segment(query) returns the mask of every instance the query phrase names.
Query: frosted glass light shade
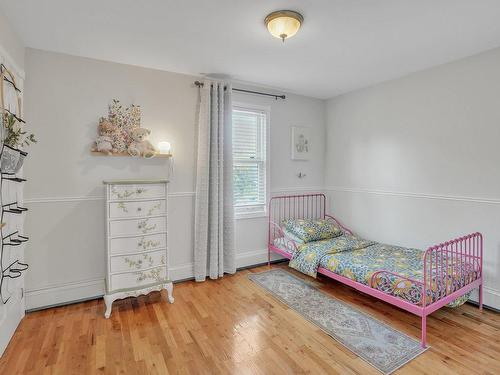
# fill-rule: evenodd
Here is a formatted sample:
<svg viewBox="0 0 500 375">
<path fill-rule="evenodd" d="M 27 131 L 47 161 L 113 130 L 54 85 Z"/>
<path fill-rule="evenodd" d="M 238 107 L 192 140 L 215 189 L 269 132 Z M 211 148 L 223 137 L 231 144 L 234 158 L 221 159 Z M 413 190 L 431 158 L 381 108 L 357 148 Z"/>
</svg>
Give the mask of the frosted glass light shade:
<svg viewBox="0 0 500 375">
<path fill-rule="evenodd" d="M 158 149 L 160 154 L 169 154 L 171 151 L 171 145 L 169 142 L 165 141 L 162 141 L 158 143 Z"/>
<path fill-rule="evenodd" d="M 293 11 L 285 10 L 271 13 L 266 17 L 265 22 L 269 32 L 275 37 L 284 40 L 291 37 L 297 33 L 303 21 L 303 17 L 298 13 Z"/>
</svg>

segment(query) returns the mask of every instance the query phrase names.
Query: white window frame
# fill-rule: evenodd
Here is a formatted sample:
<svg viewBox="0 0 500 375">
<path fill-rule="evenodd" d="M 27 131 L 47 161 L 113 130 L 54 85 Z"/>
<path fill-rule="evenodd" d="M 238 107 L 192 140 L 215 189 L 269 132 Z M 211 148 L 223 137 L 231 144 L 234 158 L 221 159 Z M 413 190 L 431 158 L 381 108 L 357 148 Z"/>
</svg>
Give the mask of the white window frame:
<svg viewBox="0 0 500 375">
<path fill-rule="evenodd" d="M 266 150 L 265 157 L 265 200 L 263 208 L 259 205 L 242 207 L 234 206 L 235 218 L 238 219 L 247 219 L 263 217 L 267 217 L 268 204 L 270 197 L 270 110 L 271 112 L 270 106 L 266 106 L 241 102 L 232 102 L 232 109 L 251 110 L 261 111 L 265 113 L 266 117 L 265 130 L 265 137 L 266 135 L 265 146 Z"/>
</svg>

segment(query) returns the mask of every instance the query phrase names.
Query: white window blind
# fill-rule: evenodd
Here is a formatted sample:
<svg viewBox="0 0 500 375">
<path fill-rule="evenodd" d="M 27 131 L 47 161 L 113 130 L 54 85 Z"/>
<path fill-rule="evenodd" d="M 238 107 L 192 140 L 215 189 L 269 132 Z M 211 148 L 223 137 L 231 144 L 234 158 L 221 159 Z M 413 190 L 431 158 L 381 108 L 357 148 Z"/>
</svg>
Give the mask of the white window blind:
<svg viewBox="0 0 500 375">
<path fill-rule="evenodd" d="M 261 213 L 265 212 L 266 202 L 266 140 L 267 112 L 263 110 L 237 106 L 233 106 L 233 167 L 234 189 L 234 200 L 235 210 L 237 214 L 244 214 Z"/>
</svg>

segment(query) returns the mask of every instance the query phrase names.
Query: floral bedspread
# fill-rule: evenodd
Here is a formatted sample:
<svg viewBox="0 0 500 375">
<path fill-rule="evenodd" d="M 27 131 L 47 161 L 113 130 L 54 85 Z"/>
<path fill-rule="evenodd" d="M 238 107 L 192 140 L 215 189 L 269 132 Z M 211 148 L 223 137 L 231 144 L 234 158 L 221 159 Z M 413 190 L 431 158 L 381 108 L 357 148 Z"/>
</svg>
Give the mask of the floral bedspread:
<svg viewBox="0 0 500 375">
<path fill-rule="evenodd" d="M 293 255 L 289 265 L 293 268 L 310 276 L 316 277 L 318 268 L 321 267 L 360 283 L 367 285 L 415 304 L 421 304 L 422 298 L 422 289 L 420 283 L 423 279 L 423 258 L 424 254 L 422 250 L 382 244 L 348 235 L 344 235 L 336 238 L 303 244 L 298 246 L 298 250 Z M 448 291 L 454 291 L 459 289 L 462 281 L 458 276 L 459 272 L 451 272 L 446 273 L 446 279 L 440 282 L 441 289 L 444 285 Z M 427 291 L 427 304 L 438 299 L 438 281 L 436 276 L 433 281 L 433 288 Z M 475 278 L 478 267 L 468 264 L 462 264 L 462 274 L 470 278 Z M 469 294 L 449 304 L 452 306 L 458 306 L 468 300 Z M 377 274 L 372 280 L 372 276 L 380 270 L 384 270 L 396 273 L 402 277 L 384 273 Z M 449 268 L 453 267 L 450 259 Z M 416 282 L 405 279 L 404 277 L 412 279 Z"/>
<path fill-rule="evenodd" d="M 322 240 L 310 242 L 298 245 L 298 251 L 294 253 L 290 261 L 289 266 L 303 273 L 313 277 L 317 277 L 317 270 L 322 260 L 329 255 L 337 253 L 354 251 L 355 250 L 362 249 L 374 244 L 374 242 L 362 239 L 358 237 L 350 235 L 343 235 L 338 237 Z"/>
</svg>

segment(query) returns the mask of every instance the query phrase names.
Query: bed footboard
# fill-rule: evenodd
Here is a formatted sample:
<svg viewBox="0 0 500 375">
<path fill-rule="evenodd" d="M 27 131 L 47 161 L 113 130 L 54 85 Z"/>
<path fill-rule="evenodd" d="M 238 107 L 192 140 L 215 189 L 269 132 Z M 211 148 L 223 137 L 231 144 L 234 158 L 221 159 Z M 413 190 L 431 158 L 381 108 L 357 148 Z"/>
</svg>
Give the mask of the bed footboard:
<svg viewBox="0 0 500 375">
<path fill-rule="evenodd" d="M 426 299 L 422 301 L 422 306 L 428 306 L 430 310 L 434 311 L 430 306 L 438 303 L 441 305 L 451 302 L 458 292 L 463 291 L 462 295 L 469 291 L 471 284 L 482 284 L 483 252 L 483 238 L 481 234 L 477 232 L 437 245 L 433 246 L 427 249 L 424 256 L 423 283 L 423 295 Z M 480 287 L 480 309 L 482 309 L 482 287 Z"/>
<path fill-rule="evenodd" d="M 380 277 L 391 277 L 398 282 L 408 282 L 413 288 L 408 288 L 408 293 L 419 294 L 419 302 L 416 312 L 421 318 L 421 346 L 426 347 L 426 320 L 428 315 L 473 290 L 479 287 L 479 309 L 482 310 L 483 304 L 483 236 L 477 232 L 428 248 L 424 253 L 423 262 L 422 279 L 418 280 L 385 270 L 376 271 L 371 277 L 370 287 L 379 290 L 378 286 Z M 404 308 L 403 302 L 395 300 L 393 304 Z"/>
<path fill-rule="evenodd" d="M 433 304 L 437 304 L 441 306 L 452 301 L 458 296 L 465 294 L 470 290 L 471 284 L 476 284 L 482 280 L 483 240 L 481 234 L 476 232 L 429 248 L 425 251 L 423 260 L 422 279 L 418 280 L 385 270 L 376 271 L 371 277 L 370 286 L 377 289 L 378 279 L 382 276 L 394 277 L 396 280 L 407 281 L 416 286 L 420 293 L 420 304 L 422 308 L 435 311 Z M 482 308 L 482 290 L 480 290 L 480 308 Z"/>
<path fill-rule="evenodd" d="M 426 347 L 426 319 L 428 315 L 445 305 L 464 295 L 477 287 L 479 288 L 479 308 L 482 312 L 483 296 L 483 277 L 482 273 L 483 263 L 483 238 L 481 233 L 477 232 L 448 241 L 431 247 L 426 250 L 424 257 L 422 310 L 421 345 Z"/>
</svg>

